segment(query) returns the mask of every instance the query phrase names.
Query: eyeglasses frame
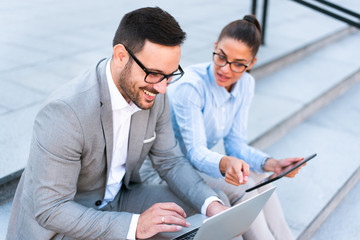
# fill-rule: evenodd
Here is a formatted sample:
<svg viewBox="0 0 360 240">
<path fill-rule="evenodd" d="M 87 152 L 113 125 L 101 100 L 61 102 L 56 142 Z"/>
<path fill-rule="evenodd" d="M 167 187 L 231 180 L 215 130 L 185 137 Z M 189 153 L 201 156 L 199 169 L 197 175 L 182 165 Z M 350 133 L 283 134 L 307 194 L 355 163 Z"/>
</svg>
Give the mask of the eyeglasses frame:
<svg viewBox="0 0 360 240">
<path fill-rule="evenodd" d="M 144 81 L 147 83 L 152 84 L 156 84 L 162 81 L 166 78 L 167 80 L 167 84 L 170 84 L 175 82 L 181 78 L 184 74 L 184 72 L 180 65 L 178 65 L 178 71 L 179 69 L 180 73 L 174 73 L 166 75 L 161 73 L 151 71 L 146 68 L 140 61 L 132 52 L 133 51 L 129 50 L 123 43 L 123 45 L 129 54 L 134 60 L 138 65 L 146 74 L 144 78 Z M 149 74 L 158 74 L 163 75 L 163 78 L 156 82 L 148 82 L 146 79 Z M 181 76 L 175 80 L 172 80 L 168 81 L 170 77 L 176 76 L 180 76 L 179 75 Z"/>
<path fill-rule="evenodd" d="M 213 59 L 214 63 L 218 66 L 223 67 L 227 65 L 228 63 L 229 65 L 231 70 L 236 73 L 243 73 L 249 66 L 250 65 L 240 63 L 238 62 L 229 62 L 226 56 L 224 55 L 218 54 L 220 53 L 213 52 Z M 215 63 L 214 58 L 215 55 L 222 56 L 225 58 L 226 63 L 224 65 L 220 65 L 216 63 Z M 234 71 L 231 66 L 232 63 L 237 63 L 243 65 L 245 67 L 243 71 L 239 72 L 238 71 Z"/>
</svg>

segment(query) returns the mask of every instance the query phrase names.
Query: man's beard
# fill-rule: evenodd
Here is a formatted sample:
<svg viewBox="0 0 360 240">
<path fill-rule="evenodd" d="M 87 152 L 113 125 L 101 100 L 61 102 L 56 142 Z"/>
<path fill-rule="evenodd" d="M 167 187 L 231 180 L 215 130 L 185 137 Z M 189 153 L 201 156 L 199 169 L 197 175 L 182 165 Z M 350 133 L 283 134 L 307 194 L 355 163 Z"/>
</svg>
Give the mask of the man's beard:
<svg viewBox="0 0 360 240">
<path fill-rule="evenodd" d="M 152 86 L 147 86 L 137 89 L 136 88 L 135 83 L 130 79 L 132 62 L 134 61 L 128 61 L 128 62 L 125 66 L 122 72 L 120 73 L 118 81 L 118 85 L 122 90 L 128 99 L 129 99 L 138 107 L 144 110 L 150 109 L 153 106 L 154 102 L 154 100 L 151 105 L 145 105 L 141 103 L 141 98 L 140 91 L 146 90 L 152 93 L 157 94 L 158 94 L 158 90 L 157 92 Z"/>
</svg>

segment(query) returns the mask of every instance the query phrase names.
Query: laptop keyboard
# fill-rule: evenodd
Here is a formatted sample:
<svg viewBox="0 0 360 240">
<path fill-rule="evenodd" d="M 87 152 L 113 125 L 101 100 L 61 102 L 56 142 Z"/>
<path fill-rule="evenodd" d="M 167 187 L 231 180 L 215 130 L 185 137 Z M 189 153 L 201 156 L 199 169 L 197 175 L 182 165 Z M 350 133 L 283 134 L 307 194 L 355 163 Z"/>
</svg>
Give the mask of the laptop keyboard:
<svg viewBox="0 0 360 240">
<path fill-rule="evenodd" d="M 196 234 L 199 229 L 200 228 L 196 228 L 184 234 L 173 239 L 174 240 L 190 240 L 194 239 L 194 238 Z"/>
</svg>

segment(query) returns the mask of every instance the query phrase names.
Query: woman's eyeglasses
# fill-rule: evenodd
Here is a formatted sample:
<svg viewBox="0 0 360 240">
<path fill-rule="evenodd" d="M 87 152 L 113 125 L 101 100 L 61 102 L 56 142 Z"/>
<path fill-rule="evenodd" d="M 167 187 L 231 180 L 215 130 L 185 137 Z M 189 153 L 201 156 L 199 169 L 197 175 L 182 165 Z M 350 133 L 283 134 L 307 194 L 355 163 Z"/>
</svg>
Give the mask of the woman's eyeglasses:
<svg viewBox="0 0 360 240">
<path fill-rule="evenodd" d="M 240 73 L 244 72 L 248 66 L 248 65 L 242 63 L 236 62 L 229 62 L 226 57 L 226 56 L 223 55 L 215 52 L 213 52 L 213 60 L 215 64 L 221 67 L 223 67 L 227 64 L 231 65 L 230 66 L 230 68 L 233 72 Z"/>
</svg>

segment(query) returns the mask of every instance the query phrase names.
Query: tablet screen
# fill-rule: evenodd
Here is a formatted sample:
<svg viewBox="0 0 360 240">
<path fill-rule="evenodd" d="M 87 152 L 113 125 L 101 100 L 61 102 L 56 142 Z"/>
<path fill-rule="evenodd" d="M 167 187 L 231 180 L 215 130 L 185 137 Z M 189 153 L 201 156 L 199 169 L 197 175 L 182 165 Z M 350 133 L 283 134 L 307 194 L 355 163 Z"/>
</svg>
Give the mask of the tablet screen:
<svg viewBox="0 0 360 240">
<path fill-rule="evenodd" d="M 246 192 L 249 192 L 258 188 L 274 181 L 281 178 L 289 173 L 293 171 L 308 161 L 316 156 L 317 155 L 316 153 L 307 157 L 302 161 L 299 163 L 290 165 L 282 170 L 282 171 L 278 173 L 274 173 L 268 177 L 264 179 L 258 183 L 254 186 L 246 190 Z"/>
</svg>

